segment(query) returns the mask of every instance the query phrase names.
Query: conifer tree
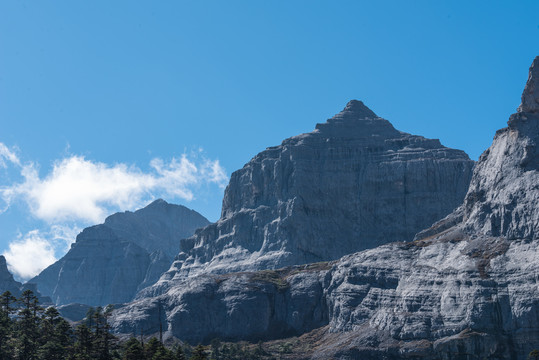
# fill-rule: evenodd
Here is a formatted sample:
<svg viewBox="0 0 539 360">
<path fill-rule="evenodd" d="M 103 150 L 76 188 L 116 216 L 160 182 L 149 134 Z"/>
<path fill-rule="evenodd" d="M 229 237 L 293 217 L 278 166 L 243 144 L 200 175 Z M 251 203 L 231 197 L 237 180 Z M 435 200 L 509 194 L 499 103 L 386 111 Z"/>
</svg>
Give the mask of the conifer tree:
<svg viewBox="0 0 539 360">
<path fill-rule="evenodd" d="M 181 345 L 178 345 L 175 352 L 174 356 L 174 360 L 186 360 L 186 358 L 185 354 Z"/>
<path fill-rule="evenodd" d="M 144 353 L 141 343 L 135 338 L 130 338 L 124 346 L 125 348 L 124 357 L 123 355 L 123 360 L 146 360 L 146 356 L 145 358 Z"/>
<path fill-rule="evenodd" d="M 92 340 L 92 334 L 91 329 L 87 325 L 83 323 L 76 328 L 75 333 L 75 338 L 76 340 L 74 344 L 74 352 L 76 360 L 87 360 L 91 359 L 92 351 L 93 350 L 92 345 L 93 345 Z"/>
<path fill-rule="evenodd" d="M 14 325 L 11 316 L 17 310 L 12 306 L 16 303 L 16 299 L 9 291 L 5 291 L 0 297 L 0 359 L 11 360 L 12 358 L 13 348 L 11 342 L 11 334 L 13 333 L 13 329 Z"/>
<path fill-rule="evenodd" d="M 39 315 L 43 309 L 39 305 L 37 298 L 31 290 L 27 290 L 23 292 L 19 301 L 22 307 L 19 311 L 18 315 L 19 319 L 17 324 L 16 331 L 17 338 L 16 347 L 17 358 L 20 360 L 33 360 L 37 358 L 38 342 L 39 332 L 38 332 L 40 320 Z"/>
<path fill-rule="evenodd" d="M 206 360 L 208 359 L 204 348 L 202 345 L 198 345 L 193 351 L 192 356 L 191 354 L 190 360 Z"/>
</svg>

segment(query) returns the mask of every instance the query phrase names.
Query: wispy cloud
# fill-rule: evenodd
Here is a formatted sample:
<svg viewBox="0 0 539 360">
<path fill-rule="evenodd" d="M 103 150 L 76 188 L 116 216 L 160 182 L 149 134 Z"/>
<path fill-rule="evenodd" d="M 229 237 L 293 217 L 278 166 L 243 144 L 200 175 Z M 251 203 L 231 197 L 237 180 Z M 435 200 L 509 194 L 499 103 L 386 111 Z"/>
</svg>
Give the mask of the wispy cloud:
<svg viewBox="0 0 539 360">
<path fill-rule="evenodd" d="M 56 161 L 50 173 L 43 177 L 39 177 L 38 166 L 33 163 L 20 165 L 23 182 L 0 187 L 0 197 L 8 206 L 19 198 L 25 202 L 34 216 L 48 222 L 75 221 L 80 220 L 84 221 L 99 222 L 113 210 L 121 210 L 132 209 L 145 203 L 156 196 L 162 196 L 182 199 L 188 201 L 193 200 L 194 195 L 193 191 L 206 183 L 213 183 L 223 187 L 227 181 L 226 173 L 217 160 L 199 159 L 189 160 L 185 154 L 178 158 L 173 158 L 168 162 L 158 158 L 153 159 L 150 163 L 151 171 L 145 172 L 134 166 L 123 164 L 110 165 L 100 162 L 90 161 L 81 156 L 72 156 Z"/>
<path fill-rule="evenodd" d="M 13 164 L 18 165 L 20 165 L 20 161 L 17 155 L 16 155 L 14 151 L 10 150 L 5 144 L 1 143 L 0 144 L 0 167 L 4 168 L 8 165 L 6 165 L 6 160 Z"/>
<path fill-rule="evenodd" d="M 46 238 L 37 230 L 32 230 L 24 236 L 21 236 L 16 240 L 10 243 L 8 250 L 3 253 L 6 259 L 9 270 L 13 273 L 15 277 L 24 280 L 30 279 L 46 267 L 56 261 L 55 252 L 53 246 L 50 241 Z"/>
<path fill-rule="evenodd" d="M 158 197 L 191 201 L 203 185 L 213 184 L 223 188 L 228 181 L 227 173 L 217 160 L 210 160 L 203 156 L 201 151 L 167 160 L 155 158 L 150 162 L 148 170 L 144 171 L 136 166 L 122 163 L 110 164 L 89 160 L 82 156 L 70 155 L 56 161 L 48 173 L 40 175 L 39 164 L 21 161 L 14 150 L 0 143 L 0 167 L 13 166 L 21 176 L 18 182 L 7 184 L 0 184 L 0 202 L 4 203 L 0 213 L 16 203 L 24 203 L 32 216 L 46 222 L 45 230 L 34 230 L 20 236 L 9 245 L 9 250 L 4 253 L 11 270 L 20 278 L 27 279 L 55 261 L 55 249 L 65 252 L 81 227 L 102 222 L 107 215 L 117 211 L 133 210 L 141 207 Z"/>
</svg>

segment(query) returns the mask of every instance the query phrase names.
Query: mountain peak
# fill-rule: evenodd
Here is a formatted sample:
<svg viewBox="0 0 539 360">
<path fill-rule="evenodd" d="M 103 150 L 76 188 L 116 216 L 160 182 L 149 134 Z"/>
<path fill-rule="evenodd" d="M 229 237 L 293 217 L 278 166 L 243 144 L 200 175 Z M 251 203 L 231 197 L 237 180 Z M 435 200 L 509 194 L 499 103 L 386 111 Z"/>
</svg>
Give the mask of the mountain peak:
<svg viewBox="0 0 539 360">
<path fill-rule="evenodd" d="M 0 270 L 7 269 L 7 264 L 5 256 L 1 255 L 0 256 Z"/>
<path fill-rule="evenodd" d="M 148 205 L 146 206 L 148 207 L 161 206 L 165 206 L 170 204 L 164 200 L 160 198 L 156 200 L 155 200 Z"/>
<path fill-rule="evenodd" d="M 345 107 L 341 113 L 341 114 L 355 117 L 356 118 L 378 118 L 378 116 L 371 110 L 361 101 L 357 100 L 350 100 Z"/>
<path fill-rule="evenodd" d="M 525 87 L 522 96 L 522 101 L 520 105 L 517 110 L 519 112 L 523 112 L 534 113 L 539 112 L 539 56 L 537 56 L 530 67 L 529 72 L 529 76 Z"/>
</svg>

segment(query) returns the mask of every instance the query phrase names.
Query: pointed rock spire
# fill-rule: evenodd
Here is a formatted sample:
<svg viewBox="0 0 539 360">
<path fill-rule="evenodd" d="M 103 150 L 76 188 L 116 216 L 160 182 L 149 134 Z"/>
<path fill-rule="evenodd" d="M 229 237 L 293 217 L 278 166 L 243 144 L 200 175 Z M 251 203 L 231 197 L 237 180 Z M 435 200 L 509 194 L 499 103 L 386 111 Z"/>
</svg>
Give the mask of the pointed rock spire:
<svg viewBox="0 0 539 360">
<path fill-rule="evenodd" d="M 529 70 L 529 76 L 525 87 L 522 96 L 522 100 L 521 104 L 516 111 L 523 112 L 534 113 L 539 112 L 539 55 L 534 60 Z"/>
<path fill-rule="evenodd" d="M 361 101 L 355 100 L 351 100 L 345 107 L 341 113 L 341 114 L 355 117 L 356 118 L 378 118 L 378 116 L 371 110 Z"/>
</svg>

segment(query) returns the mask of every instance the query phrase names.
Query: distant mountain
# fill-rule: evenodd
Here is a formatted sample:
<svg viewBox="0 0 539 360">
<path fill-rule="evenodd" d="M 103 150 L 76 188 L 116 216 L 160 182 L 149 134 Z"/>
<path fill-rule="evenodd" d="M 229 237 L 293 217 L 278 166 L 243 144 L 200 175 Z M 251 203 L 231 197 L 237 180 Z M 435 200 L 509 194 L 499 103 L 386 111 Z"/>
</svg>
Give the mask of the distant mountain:
<svg viewBox="0 0 539 360">
<path fill-rule="evenodd" d="M 464 359 L 527 359 L 530 352 L 539 347 L 539 58 L 535 57 L 518 112 L 510 116 L 507 127 L 497 131 L 492 144 L 479 158 L 464 202 L 452 213 L 416 236 L 415 241 L 407 243 L 397 242 L 346 256 L 334 262 L 293 267 L 281 270 L 219 275 L 199 275 L 186 280 L 182 286 L 173 286 L 162 296 L 140 299 L 117 311 L 112 319 L 116 331 L 131 333 L 134 329 L 157 330 L 160 321 L 166 323 L 167 333 L 192 342 L 208 340 L 212 338 L 245 339 L 266 339 L 311 333 L 299 339 L 310 342 L 303 347 L 304 353 L 293 358 L 316 359 Z M 164 314 L 161 319 L 154 315 L 160 312 Z"/>
<path fill-rule="evenodd" d="M 6 260 L 4 256 L 0 254 L 0 294 L 6 291 L 10 291 L 13 295 L 17 297 L 20 295 L 22 284 L 14 279 L 12 274 L 8 271 Z"/>
<path fill-rule="evenodd" d="M 0 295 L 7 291 L 9 291 L 14 297 L 19 298 L 22 293 L 26 290 L 30 290 L 37 296 L 40 303 L 44 305 L 51 305 L 51 299 L 47 296 L 43 296 L 37 289 L 36 284 L 27 283 L 23 284 L 15 280 L 13 276 L 9 271 L 5 257 L 2 255 L 0 255 Z"/>
<path fill-rule="evenodd" d="M 394 241 L 411 241 L 416 233 L 449 213 L 462 202 L 470 180 L 474 164 L 464 152 L 442 146 L 439 141 L 405 133 L 395 129 L 389 121 L 379 117 L 359 101 L 351 100 L 344 110 L 323 124 L 317 124 L 315 131 L 284 140 L 281 145 L 269 148 L 257 155 L 240 170 L 233 173 L 225 192 L 221 217 L 218 222 L 197 231 L 195 235 L 182 241 L 181 252 L 171 268 L 156 286 L 148 289 L 141 296 L 158 294 L 175 282 L 199 273 L 219 273 L 273 269 L 285 266 L 337 259 L 344 255 Z"/>
<path fill-rule="evenodd" d="M 325 298 L 327 282 L 326 273 L 332 267 L 324 262 L 364 249 L 395 241 L 406 245 L 416 233 L 449 213 L 462 202 L 469 184 L 474 164 L 464 152 L 444 147 L 438 141 L 397 131 L 388 121 L 377 116 L 360 101 L 350 101 L 342 112 L 323 124 L 318 124 L 315 131 L 285 140 L 280 146 L 269 148 L 256 156 L 240 170 L 233 173 L 225 193 L 221 218 L 218 222 L 196 231 L 195 235 L 182 241 L 181 252 L 169 271 L 154 285 L 141 291 L 134 302 L 117 311 L 113 320 L 116 331 L 125 334 L 157 331 L 161 320 L 167 335 L 195 343 L 217 337 L 224 339 L 264 339 L 302 333 L 327 324 L 330 315 Z M 288 265 L 297 265 L 286 271 L 270 270 Z M 287 276 L 297 274 L 299 282 L 289 282 Z"/>
<path fill-rule="evenodd" d="M 198 213 L 183 206 L 169 204 L 163 200 L 157 200 L 144 208 L 133 212 L 117 213 L 108 217 L 103 224 L 84 229 L 77 237 L 76 241 L 66 255 L 43 271 L 28 283 L 36 283 L 41 294 L 49 295 L 56 304 L 78 303 L 95 306 L 126 302 L 131 300 L 138 290 L 154 283 L 164 271 L 169 268 L 175 256 L 180 251 L 180 240 L 193 234 L 197 228 L 208 225 L 209 221 Z"/>
</svg>

